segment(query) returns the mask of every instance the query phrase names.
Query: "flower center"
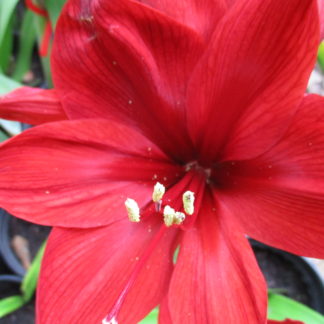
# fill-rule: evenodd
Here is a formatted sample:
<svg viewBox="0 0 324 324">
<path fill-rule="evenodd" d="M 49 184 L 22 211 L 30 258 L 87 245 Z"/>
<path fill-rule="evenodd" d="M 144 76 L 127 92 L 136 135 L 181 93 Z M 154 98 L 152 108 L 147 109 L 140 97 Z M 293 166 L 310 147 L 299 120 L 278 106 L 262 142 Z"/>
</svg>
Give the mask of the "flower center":
<svg viewBox="0 0 324 324">
<path fill-rule="evenodd" d="M 190 215 L 194 214 L 194 201 L 195 199 L 194 192 L 190 191 L 185 191 L 182 196 L 183 205 L 183 209 L 185 213 L 178 211 L 168 205 L 164 206 L 163 214 L 164 224 L 168 227 L 175 225 L 180 225 L 185 220 L 186 216 L 185 214 Z M 129 220 L 133 222 L 140 222 L 140 210 L 137 202 L 131 198 L 127 198 L 125 202 L 125 206 L 128 214 Z M 161 183 L 157 182 L 154 187 L 152 197 L 153 202 L 155 203 L 155 208 L 156 212 L 161 213 L 161 208 L 163 204 L 163 200 L 162 199 L 166 191 L 165 187 Z"/>
<path fill-rule="evenodd" d="M 186 172 L 194 171 L 201 174 L 205 177 L 206 181 L 207 184 L 208 182 L 209 184 L 212 171 L 212 169 L 211 168 L 202 166 L 198 161 L 192 161 L 185 164 L 184 168 Z"/>
</svg>

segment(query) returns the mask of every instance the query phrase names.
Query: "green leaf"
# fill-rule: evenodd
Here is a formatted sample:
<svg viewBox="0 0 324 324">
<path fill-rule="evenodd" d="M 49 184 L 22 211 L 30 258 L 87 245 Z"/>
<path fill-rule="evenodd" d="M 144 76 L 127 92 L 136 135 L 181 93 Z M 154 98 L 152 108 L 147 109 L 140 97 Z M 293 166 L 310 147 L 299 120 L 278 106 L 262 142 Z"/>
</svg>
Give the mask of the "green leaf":
<svg viewBox="0 0 324 324">
<path fill-rule="evenodd" d="M 37 284 L 40 269 L 41 263 L 45 248 L 46 242 L 44 242 L 34 259 L 24 278 L 21 286 L 21 290 L 23 294 L 23 298 L 27 303 L 31 299 L 35 291 Z"/>
<path fill-rule="evenodd" d="M 23 85 L 8 77 L 3 74 L 0 74 L 0 95 L 5 94 L 13 90 L 22 86 Z"/>
<path fill-rule="evenodd" d="M 46 0 L 45 2 L 45 6 L 49 14 L 53 27 L 54 30 L 59 16 L 66 1 L 67 0 Z"/>
<path fill-rule="evenodd" d="M 23 296 L 16 295 L 14 296 L 8 297 L 0 300 L 0 318 L 2 318 L 7 315 L 20 308 L 26 303 L 22 297 Z"/>
<path fill-rule="evenodd" d="M 7 72 L 9 65 L 12 53 L 13 45 L 13 25 L 14 17 L 12 16 L 8 23 L 6 30 L 3 35 L 2 42 L 0 45 L 1 50 L 0 51 L 0 65 L 1 71 L 6 72 Z"/>
<path fill-rule="evenodd" d="M 320 66 L 322 71 L 324 72 L 324 42 L 321 42 L 321 43 L 318 50 L 318 55 L 317 60 L 318 58 L 318 63 Z"/>
<path fill-rule="evenodd" d="M 34 46 L 36 42 L 36 29 L 35 31 L 33 12 L 26 10 L 23 19 L 22 24 L 20 29 L 19 46 L 19 50 L 15 68 L 12 77 L 17 81 L 21 81 L 26 72 L 30 69 L 31 59 Z"/>
<path fill-rule="evenodd" d="M 141 322 L 138 323 L 141 324 L 154 324 L 158 323 L 158 308 L 153 309 Z"/>
<path fill-rule="evenodd" d="M 7 27 L 9 23 L 15 8 L 19 0 L 6 0 L 4 1 L 0 1 L 0 45 L 1 45 L 5 36 L 6 30 L 7 32 Z"/>
<path fill-rule="evenodd" d="M 0 130 L 0 142 L 2 142 L 9 138 L 9 137 L 4 131 Z"/>
<path fill-rule="evenodd" d="M 318 313 L 306 306 L 287 297 L 273 293 L 269 293 L 268 302 L 269 300 L 268 307 L 268 318 L 274 320 L 283 320 L 287 318 L 304 322 L 306 324 L 324 324 L 324 317 Z"/>
</svg>

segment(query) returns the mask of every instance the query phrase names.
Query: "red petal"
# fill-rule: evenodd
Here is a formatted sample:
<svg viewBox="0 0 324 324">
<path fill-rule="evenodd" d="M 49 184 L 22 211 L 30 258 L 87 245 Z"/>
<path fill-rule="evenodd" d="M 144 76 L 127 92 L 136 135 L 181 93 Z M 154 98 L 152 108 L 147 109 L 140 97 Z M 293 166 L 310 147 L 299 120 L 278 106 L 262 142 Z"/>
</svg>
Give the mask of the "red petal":
<svg viewBox="0 0 324 324">
<path fill-rule="evenodd" d="M 53 324 L 59 320 L 63 323 L 80 323 L 95 324 L 100 323 L 110 311 L 119 295 L 124 288 L 135 266 L 139 262 L 146 246 L 150 244 L 161 222 L 157 217 L 153 223 L 151 217 L 150 222 L 131 223 L 127 220 L 117 222 L 109 226 L 96 229 L 65 229 L 55 228 L 50 236 L 42 266 L 37 298 L 37 324 Z M 129 291 L 117 317 L 118 323 L 129 324 L 136 323 L 161 301 L 166 291 L 173 266 L 172 261 L 175 233 L 168 230 L 160 242 L 159 246 L 149 258 L 139 274 L 133 287 Z"/>
<path fill-rule="evenodd" d="M 165 297 L 160 305 L 159 310 L 158 324 L 172 324 L 172 321 L 170 312 L 168 304 L 168 299 L 166 298 Z"/>
<path fill-rule="evenodd" d="M 319 11 L 320 25 L 320 40 L 323 41 L 324 39 L 324 1 L 322 0 L 317 0 L 318 4 Z"/>
<path fill-rule="evenodd" d="M 213 31 L 220 19 L 226 11 L 229 0 L 224 1 L 206 0 L 164 0 L 160 1 L 152 0 L 139 0 L 137 1 L 148 5 L 158 10 L 175 19 L 179 22 L 193 29 L 204 37 L 207 38 Z"/>
<path fill-rule="evenodd" d="M 197 227 L 185 232 L 180 247 L 180 251 L 170 285 L 168 297 L 169 301 L 169 307 L 173 323 L 199 324 L 203 323 L 224 324 L 258 324 L 266 322 L 266 313 L 267 299 L 265 282 L 255 260 L 254 255 L 248 242 L 240 231 L 235 222 L 231 223 L 225 218 L 220 218 L 210 199 L 205 199 L 203 206 L 199 214 Z"/>
<path fill-rule="evenodd" d="M 157 180 L 168 186 L 175 182 L 181 174 L 181 168 L 172 164 L 157 147 L 139 133 L 129 127 L 112 122 L 88 119 L 88 120 L 58 122 L 37 127 L 29 130 L 9 141 L 0 148 L 0 205 L 15 215 L 37 223 L 57 226 L 88 227 L 109 224 L 119 219 L 121 214 L 115 212 L 121 209 L 126 211 L 124 204 L 127 197 L 136 199 L 142 207 L 151 199 L 153 187 Z"/>
<path fill-rule="evenodd" d="M 308 79 L 316 58 L 318 45 L 318 29 L 317 10 L 315 1 L 292 0 L 283 2 L 270 0 L 239 0 L 232 8 L 217 27 L 210 45 L 192 77 L 188 90 L 189 129 L 206 162 L 216 158 L 230 159 L 254 157 L 269 148 L 284 132 L 295 111 L 295 107 L 304 93 Z"/>
<path fill-rule="evenodd" d="M 62 107 L 59 99 L 55 90 L 49 90 L 27 87 L 23 87 L 1 97 L 0 98 L 0 117 L 5 119 L 14 120 L 34 125 L 41 124 L 47 122 L 62 120 L 67 119 L 67 117 Z"/>
<path fill-rule="evenodd" d="M 242 223 L 248 235 L 273 246 L 298 254 L 324 258 L 324 119 L 324 100 L 321 96 L 312 95 L 304 98 L 296 116 L 285 136 L 269 151 L 255 159 L 243 162 L 230 163 L 218 171 L 223 176 L 218 178 L 220 190 L 216 195 L 220 199 L 223 218 L 230 214 Z"/>
<path fill-rule="evenodd" d="M 203 49 L 203 44 L 199 36 L 193 31 L 153 9 L 132 1 L 118 0 L 89 2 L 89 6 L 83 1 L 71 1 L 66 7 L 57 26 L 52 58 L 55 85 L 63 99 L 63 106 L 71 118 L 90 117 L 116 118 L 141 128 L 144 133 L 167 152 L 182 160 L 186 159 L 191 152 L 191 142 L 188 136 L 185 123 L 186 117 L 185 100 L 186 82 Z"/>
</svg>

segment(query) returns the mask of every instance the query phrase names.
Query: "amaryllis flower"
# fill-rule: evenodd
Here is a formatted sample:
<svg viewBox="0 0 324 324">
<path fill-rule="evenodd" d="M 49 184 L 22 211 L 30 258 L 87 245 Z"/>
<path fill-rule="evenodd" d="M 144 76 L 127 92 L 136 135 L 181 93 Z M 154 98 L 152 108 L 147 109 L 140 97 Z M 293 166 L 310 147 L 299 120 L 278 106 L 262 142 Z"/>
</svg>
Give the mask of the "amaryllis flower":
<svg viewBox="0 0 324 324">
<path fill-rule="evenodd" d="M 266 285 L 245 235 L 294 253 L 324 258 L 324 99 L 316 95 L 304 96 L 307 81 L 315 61 L 319 37 L 317 1 L 280 0 L 194 1 L 70 0 L 65 8 L 56 29 L 52 61 L 55 91 L 33 90 L 28 97 L 14 93 L 2 99 L 3 110 L 8 118 L 29 118 L 29 122 L 40 125 L 4 143 L 0 149 L 0 205 L 18 217 L 41 224 L 54 226 L 46 249 L 38 291 L 37 314 L 39 324 L 68 323 L 137 323 L 155 306 L 160 305 L 159 324 L 227 323 L 232 324 L 265 324 L 267 303 Z M 153 189 L 157 182 L 165 187 L 165 195 L 152 202 Z M 183 194 L 189 192 L 194 213 L 183 207 Z"/>
</svg>

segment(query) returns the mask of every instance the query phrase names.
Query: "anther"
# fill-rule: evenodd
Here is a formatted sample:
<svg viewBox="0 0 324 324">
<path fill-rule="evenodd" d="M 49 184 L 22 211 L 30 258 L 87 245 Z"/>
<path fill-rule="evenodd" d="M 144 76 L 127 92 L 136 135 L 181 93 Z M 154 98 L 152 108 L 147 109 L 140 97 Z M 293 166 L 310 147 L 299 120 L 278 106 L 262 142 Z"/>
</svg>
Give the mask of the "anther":
<svg viewBox="0 0 324 324">
<path fill-rule="evenodd" d="M 155 207 L 157 212 L 159 212 L 161 208 L 162 204 L 162 198 L 165 192 L 165 187 L 161 183 L 157 182 L 154 187 L 153 193 L 152 195 L 152 199 L 154 203 L 155 201 Z"/>
<path fill-rule="evenodd" d="M 179 225 L 180 224 L 184 221 L 185 217 L 185 216 L 183 213 L 179 212 L 177 212 L 172 208 L 168 205 L 167 204 L 164 208 L 163 214 L 164 218 L 164 222 L 167 227 L 169 227 L 175 224 Z"/>
<path fill-rule="evenodd" d="M 174 224 L 173 223 L 175 215 L 175 210 L 168 205 L 167 204 L 164 208 L 163 214 L 164 218 L 164 222 L 167 227 L 169 227 Z"/>
<path fill-rule="evenodd" d="M 188 215 L 192 215 L 194 212 L 194 199 L 195 201 L 194 193 L 190 191 L 186 191 L 183 195 L 183 207 L 185 211 Z"/>
<path fill-rule="evenodd" d="M 154 187 L 153 194 L 152 193 L 152 198 L 153 202 L 159 202 L 162 198 L 165 192 L 165 186 L 158 182 L 157 182 Z"/>
<path fill-rule="evenodd" d="M 185 219 L 185 214 L 181 212 L 176 212 L 175 214 L 174 223 L 178 225 L 180 225 Z"/>
<path fill-rule="evenodd" d="M 127 198 L 125 202 L 125 205 L 127 210 L 128 216 L 130 221 L 135 222 L 139 222 L 140 220 L 140 210 L 138 205 L 136 201 L 130 198 Z M 113 322 L 110 324 L 114 324 Z"/>
</svg>

